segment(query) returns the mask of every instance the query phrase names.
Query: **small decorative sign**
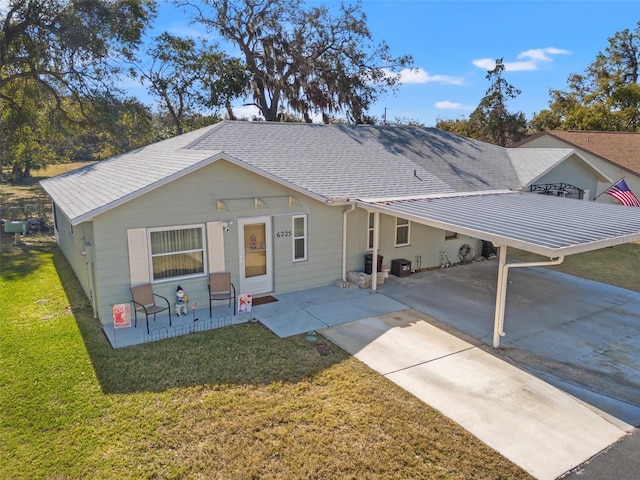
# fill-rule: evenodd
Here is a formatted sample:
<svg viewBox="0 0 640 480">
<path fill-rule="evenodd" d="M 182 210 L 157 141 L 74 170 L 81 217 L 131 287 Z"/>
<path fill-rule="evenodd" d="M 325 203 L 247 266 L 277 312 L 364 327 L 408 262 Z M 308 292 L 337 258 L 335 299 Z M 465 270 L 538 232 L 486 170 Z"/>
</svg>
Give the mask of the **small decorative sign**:
<svg viewBox="0 0 640 480">
<path fill-rule="evenodd" d="M 238 311 L 241 312 L 250 312 L 252 308 L 252 294 L 243 294 L 238 297 Z"/>
<path fill-rule="evenodd" d="M 122 304 L 116 304 L 112 306 L 112 311 L 114 326 L 114 328 L 126 328 L 131 327 L 131 319 L 130 310 L 131 308 L 129 303 Z"/>
</svg>

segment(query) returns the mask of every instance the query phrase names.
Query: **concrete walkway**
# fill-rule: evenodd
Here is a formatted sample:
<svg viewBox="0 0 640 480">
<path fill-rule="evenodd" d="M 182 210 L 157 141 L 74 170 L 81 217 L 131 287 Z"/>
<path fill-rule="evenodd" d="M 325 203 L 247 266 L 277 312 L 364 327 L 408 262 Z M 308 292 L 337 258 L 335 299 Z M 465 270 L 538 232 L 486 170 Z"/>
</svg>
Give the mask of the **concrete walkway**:
<svg viewBox="0 0 640 480">
<path fill-rule="evenodd" d="M 407 306 L 387 296 L 378 294 L 366 289 L 346 289 L 331 285 L 325 287 L 276 295 L 279 301 L 255 307 L 252 313 L 266 326 L 280 337 L 286 337 L 312 331 L 316 331 L 326 327 L 361 319 L 372 316 L 406 309 Z"/>
<path fill-rule="evenodd" d="M 627 434 L 632 429 L 621 422 L 605 418 L 571 396 L 487 352 L 482 344 L 455 336 L 433 325 L 428 317 L 410 308 L 319 330 L 322 335 L 392 381 L 456 422 L 487 444 L 539 479 L 554 479 L 586 461 Z"/>
</svg>

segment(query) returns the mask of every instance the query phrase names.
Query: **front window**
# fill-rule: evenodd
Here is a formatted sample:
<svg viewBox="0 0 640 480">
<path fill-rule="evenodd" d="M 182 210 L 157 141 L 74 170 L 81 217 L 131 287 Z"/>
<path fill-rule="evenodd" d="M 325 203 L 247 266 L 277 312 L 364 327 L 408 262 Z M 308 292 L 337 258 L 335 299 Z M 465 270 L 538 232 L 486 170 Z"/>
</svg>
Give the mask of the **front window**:
<svg viewBox="0 0 640 480">
<path fill-rule="evenodd" d="M 189 227 L 177 227 L 169 229 L 155 230 L 150 230 L 149 234 L 152 265 L 152 274 L 155 281 L 177 277 L 181 277 L 200 274 L 204 273 L 205 256 L 204 251 L 204 234 L 202 226 L 191 226 Z"/>
<path fill-rule="evenodd" d="M 293 253 L 294 251 L 293 260 L 296 261 L 303 261 L 307 259 L 307 233 L 306 216 L 304 215 L 293 217 Z"/>
<path fill-rule="evenodd" d="M 410 244 L 410 224 L 409 220 L 396 217 L 396 242 L 395 246 L 405 246 Z"/>
</svg>

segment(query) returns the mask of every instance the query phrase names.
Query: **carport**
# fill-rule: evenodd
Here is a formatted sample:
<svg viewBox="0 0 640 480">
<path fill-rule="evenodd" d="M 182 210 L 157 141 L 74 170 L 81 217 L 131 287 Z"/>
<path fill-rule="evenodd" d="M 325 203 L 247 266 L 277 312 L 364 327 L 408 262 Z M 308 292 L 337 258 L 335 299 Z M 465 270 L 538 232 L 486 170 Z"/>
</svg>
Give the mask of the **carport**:
<svg viewBox="0 0 640 480">
<path fill-rule="evenodd" d="M 375 213 L 374 232 L 374 252 L 378 244 L 380 213 L 403 218 L 421 224 L 466 235 L 492 243 L 499 248 L 499 261 L 495 309 L 493 345 L 497 349 L 500 345 L 500 337 L 504 335 L 504 318 L 509 268 L 555 265 L 563 262 L 565 256 L 632 242 L 640 240 L 640 208 L 568 199 L 530 193 L 501 191 L 406 199 L 372 199 L 357 201 L 358 206 Z M 506 263 L 508 246 L 548 257 L 548 262 Z M 376 275 L 372 275 L 372 289 L 376 288 Z"/>
</svg>

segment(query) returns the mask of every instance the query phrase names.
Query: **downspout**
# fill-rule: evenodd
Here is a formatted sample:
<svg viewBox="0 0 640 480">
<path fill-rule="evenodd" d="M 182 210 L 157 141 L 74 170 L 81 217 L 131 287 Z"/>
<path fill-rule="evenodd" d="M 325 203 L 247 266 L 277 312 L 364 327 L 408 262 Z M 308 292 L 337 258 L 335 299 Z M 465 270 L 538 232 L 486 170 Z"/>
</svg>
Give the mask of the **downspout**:
<svg viewBox="0 0 640 480">
<path fill-rule="evenodd" d="M 350 209 L 343 212 L 343 231 L 342 254 L 342 281 L 345 282 L 347 281 L 347 219 L 347 214 L 353 212 L 356 207 L 356 203 L 352 204 Z"/>
<path fill-rule="evenodd" d="M 524 267 L 549 266 L 561 264 L 564 260 L 564 256 L 559 256 L 558 258 L 547 261 L 539 262 L 527 262 L 506 264 L 507 250 L 507 246 L 502 244 L 499 248 L 499 265 L 494 325 L 493 344 L 494 348 L 499 348 L 500 337 L 505 336 L 504 327 L 504 316 L 505 310 L 508 273 L 509 268 Z"/>
</svg>

